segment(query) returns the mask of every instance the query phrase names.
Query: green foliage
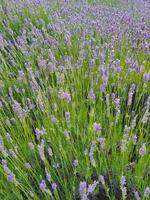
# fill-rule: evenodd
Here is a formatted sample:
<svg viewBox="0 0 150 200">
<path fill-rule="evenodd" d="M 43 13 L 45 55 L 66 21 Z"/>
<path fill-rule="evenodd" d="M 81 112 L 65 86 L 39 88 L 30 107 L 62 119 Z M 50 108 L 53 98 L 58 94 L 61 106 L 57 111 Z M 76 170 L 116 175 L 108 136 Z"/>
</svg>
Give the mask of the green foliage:
<svg viewBox="0 0 150 200">
<path fill-rule="evenodd" d="M 3 106 L 0 109 L 0 133 L 3 139 L 5 148 L 9 151 L 9 149 L 14 149 L 17 155 L 17 159 L 9 155 L 7 159 L 8 165 L 11 170 L 16 176 L 16 183 L 8 183 L 6 173 L 0 164 L 0 199 L 4 200 L 45 199 L 68 200 L 79 199 L 79 182 L 86 180 L 88 184 L 99 179 L 99 175 L 104 175 L 106 182 L 105 187 L 99 186 L 94 192 L 93 198 L 101 199 L 99 198 L 115 200 L 122 198 L 120 188 L 120 178 L 124 175 L 127 180 L 127 199 L 133 199 L 132 191 L 138 190 L 142 198 L 144 189 L 150 184 L 149 177 L 150 167 L 149 169 L 150 154 L 148 153 L 142 157 L 139 156 L 139 150 L 144 143 L 149 144 L 150 139 L 149 135 L 150 123 L 144 124 L 141 121 L 145 111 L 145 106 L 150 90 L 150 83 L 148 82 L 144 88 L 143 83 L 143 74 L 149 70 L 149 56 L 142 50 L 136 50 L 136 55 L 126 37 L 124 40 L 114 46 L 115 52 L 115 59 L 119 59 L 122 70 L 114 74 L 111 69 L 107 86 L 104 92 L 100 92 L 100 86 L 103 81 L 98 70 L 100 62 L 98 58 L 93 67 L 90 67 L 91 63 L 92 51 L 91 46 L 86 49 L 86 55 L 81 68 L 77 69 L 73 67 L 64 74 L 64 83 L 57 81 L 57 72 L 50 72 L 46 69 L 39 69 L 37 62 L 37 57 L 41 55 L 40 46 L 29 55 L 23 54 L 22 51 L 16 48 L 12 49 L 6 48 L 1 50 L 0 59 L 0 74 L 1 86 L 0 95 Z M 50 19 L 48 18 L 49 14 L 45 12 L 43 8 L 39 7 L 34 14 L 28 9 L 24 9 L 22 15 L 15 20 L 9 19 L 8 28 L 1 22 L 1 31 L 4 35 L 6 40 L 15 40 L 20 33 L 25 18 L 31 20 L 32 24 L 39 29 L 45 29 Z M 55 57 L 57 61 L 63 64 L 62 56 L 66 55 L 72 57 L 72 65 L 75 64 L 79 56 L 81 39 L 81 35 L 77 33 L 73 33 L 71 39 L 71 45 L 67 46 L 63 39 L 63 34 L 59 34 L 49 30 L 48 34 L 58 40 L 58 49 L 52 49 Z M 13 109 L 14 100 L 20 103 L 22 108 L 25 108 L 28 102 L 29 97 L 34 106 L 24 119 L 19 117 Z M 126 63 L 129 50 L 134 58 L 143 66 L 143 73 L 134 72 L 128 73 L 129 67 Z M 47 133 L 41 137 L 45 142 L 45 155 L 42 161 L 40 157 L 38 149 L 39 142 L 35 135 L 35 128 L 42 129 L 44 127 Z M 92 166 L 89 156 L 92 141 L 96 141 L 98 137 L 106 138 L 105 148 L 101 148 L 100 144 L 96 143 L 94 154 L 96 165 Z M 129 137 L 124 151 L 120 151 L 121 142 L 124 142 L 123 134 L 125 126 L 130 127 L 133 120 L 137 114 L 137 120 L 136 127 L 129 130 Z M 39 188 L 40 181 L 45 178 L 45 168 L 51 173 L 51 179 L 50 184 L 47 180 L 48 192 L 41 192 Z M 31 88 L 30 82 L 31 78 L 31 72 L 35 72 L 40 70 L 40 75 L 35 78 L 40 88 L 34 93 Z M 129 89 L 133 83 L 136 84 L 136 92 L 132 104 L 127 107 Z M 120 115 L 118 121 L 116 118 L 116 108 L 111 96 L 114 92 L 120 100 Z M 58 97 L 60 90 L 71 92 L 71 102 L 62 101 Z M 119 1 L 111 0 L 94 0 L 89 3 L 103 3 L 109 5 L 118 6 Z M 96 44 L 100 46 L 109 41 L 109 38 L 102 38 L 95 34 L 94 37 Z M 96 101 L 90 101 L 87 97 L 93 83 L 96 95 Z M 93 127 L 94 122 L 100 123 L 102 127 L 102 133 L 98 136 Z M 18 70 L 23 71 L 28 81 L 18 81 Z M 48 60 L 48 47 L 44 43 L 43 57 Z M 58 185 L 58 189 L 50 194 L 51 185 L 55 181 Z M 65 121 L 64 112 L 70 112 L 71 118 L 70 122 Z M 107 47 L 105 63 L 109 65 L 109 59 L 110 49 Z M 24 65 L 28 60 L 30 64 L 31 70 L 29 73 Z M 136 134 L 138 138 L 138 142 L 136 146 L 133 143 L 133 136 Z M 53 156 L 50 157 L 47 152 L 49 146 L 53 152 Z M 34 150 L 31 150 L 28 145 L 31 141 L 35 146 Z M 53 115 L 58 119 L 56 123 L 50 122 Z M 43 106 L 43 111 L 36 100 L 41 99 Z M 73 164 L 73 160 L 78 160 L 79 164 L 76 168 Z M 26 162 L 30 163 L 31 169 L 27 170 L 25 166 Z M 13 36 L 7 31 L 9 26 L 14 32 Z M 69 133 L 69 137 L 63 136 L 66 129 Z M 44 25 L 38 24 L 40 18 L 44 21 Z M 31 190 L 34 194 L 33 198 L 28 194 Z M 2 13 L 2 18 L 7 19 L 6 15 Z M 11 141 L 7 137 L 8 132 L 11 136 Z M 150 146 L 147 145 L 147 152 L 150 152 Z M 13 98 L 10 94 L 10 88 L 13 92 Z M 0 159 L 5 159 L 1 152 Z M 15 65 L 11 63 L 11 60 L 15 61 Z"/>
</svg>

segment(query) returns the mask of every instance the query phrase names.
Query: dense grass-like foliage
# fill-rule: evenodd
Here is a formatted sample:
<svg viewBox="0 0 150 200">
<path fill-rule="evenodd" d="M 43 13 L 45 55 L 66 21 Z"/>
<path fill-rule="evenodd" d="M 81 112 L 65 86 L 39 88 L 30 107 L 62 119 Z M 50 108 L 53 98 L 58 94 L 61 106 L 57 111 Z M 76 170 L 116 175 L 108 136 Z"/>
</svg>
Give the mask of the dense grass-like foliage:
<svg viewBox="0 0 150 200">
<path fill-rule="evenodd" d="M 146 200 L 150 199 L 150 72 L 150 2 L 145 0 L 119 1 L 79 1 L 63 0 L 59 1 L 39 0 L 11 0 L 7 1 L 1 1 L 0 16 L 0 200 L 24 200 L 28 199 L 41 200 L 123 200 L 127 199 Z"/>
</svg>

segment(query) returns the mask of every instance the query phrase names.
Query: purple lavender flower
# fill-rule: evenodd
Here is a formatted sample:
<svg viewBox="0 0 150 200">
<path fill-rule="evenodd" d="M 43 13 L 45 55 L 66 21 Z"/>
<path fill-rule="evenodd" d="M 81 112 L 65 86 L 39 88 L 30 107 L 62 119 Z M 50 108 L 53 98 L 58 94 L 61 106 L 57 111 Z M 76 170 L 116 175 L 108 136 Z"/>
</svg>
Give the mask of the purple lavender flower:
<svg viewBox="0 0 150 200">
<path fill-rule="evenodd" d="M 150 72 L 146 73 L 144 75 L 144 82 L 148 82 L 150 79 Z"/>
<path fill-rule="evenodd" d="M 56 62 L 55 56 L 54 55 L 52 51 L 51 50 L 50 48 L 49 50 L 49 54 L 51 61 L 51 62 L 55 64 Z"/>
<path fill-rule="evenodd" d="M 7 166 L 7 160 L 3 159 L 2 160 L 2 166 Z"/>
<path fill-rule="evenodd" d="M 66 121 L 69 121 L 70 119 L 70 112 L 65 112 L 65 117 Z"/>
<path fill-rule="evenodd" d="M 20 70 L 19 69 L 18 74 L 19 75 L 17 79 L 20 83 L 22 81 L 26 81 L 26 79 L 25 75 L 23 71 Z"/>
<path fill-rule="evenodd" d="M 56 67 L 54 64 L 49 62 L 48 65 L 49 70 L 52 72 L 56 71 L 57 68 Z"/>
<path fill-rule="evenodd" d="M 4 149 L 4 144 L 2 136 L 0 134 L 0 151 L 2 152 Z"/>
<path fill-rule="evenodd" d="M 129 107 L 132 103 L 132 99 L 135 92 L 136 86 L 137 85 L 133 84 L 132 85 L 129 91 L 128 96 L 128 105 Z"/>
<path fill-rule="evenodd" d="M 107 83 L 108 79 L 108 73 L 107 69 L 103 66 L 100 66 L 99 70 L 102 76 L 102 79 L 104 83 Z"/>
<path fill-rule="evenodd" d="M 143 48 L 147 50 L 149 48 L 149 44 L 145 41 L 143 44 Z"/>
<path fill-rule="evenodd" d="M 131 128 L 126 125 L 125 126 L 124 131 L 124 135 L 128 135 L 131 129 Z"/>
<path fill-rule="evenodd" d="M 51 178 L 51 176 L 47 169 L 45 168 L 46 179 L 50 182 Z"/>
<path fill-rule="evenodd" d="M 122 176 L 120 182 L 120 186 L 122 193 L 123 199 L 126 199 L 127 191 L 126 186 L 125 188 L 126 180 L 125 176 Z"/>
<path fill-rule="evenodd" d="M 144 196 L 147 197 L 150 195 L 150 187 L 146 187 L 144 191 Z"/>
<path fill-rule="evenodd" d="M 36 4 L 39 5 L 41 4 L 41 0 L 36 0 Z"/>
<path fill-rule="evenodd" d="M 42 180 L 39 185 L 41 191 L 44 192 L 46 188 L 46 185 L 45 180 Z"/>
<path fill-rule="evenodd" d="M 120 99 L 119 98 L 115 98 L 114 102 L 116 106 L 117 110 L 120 106 Z"/>
<path fill-rule="evenodd" d="M 68 140 L 69 138 L 69 131 L 68 130 L 64 130 L 64 135 Z"/>
<path fill-rule="evenodd" d="M 93 193 L 95 189 L 98 184 L 98 181 L 94 181 L 94 183 L 89 185 L 87 190 L 89 194 L 90 193 Z"/>
<path fill-rule="evenodd" d="M 134 62 L 130 68 L 130 71 L 137 71 L 139 67 L 137 62 Z"/>
<path fill-rule="evenodd" d="M 8 182 L 15 182 L 16 178 L 15 180 L 15 175 L 13 174 L 9 175 L 7 177 Z"/>
<path fill-rule="evenodd" d="M 29 191 L 29 195 L 32 197 L 34 197 L 34 193 L 31 191 Z"/>
<path fill-rule="evenodd" d="M 139 150 L 139 154 L 142 158 L 145 154 L 146 156 L 146 147 L 145 142 Z"/>
<path fill-rule="evenodd" d="M 7 158 L 9 156 L 6 149 L 4 149 L 1 151 L 3 156 L 5 157 L 3 158 Z"/>
<path fill-rule="evenodd" d="M 65 92 L 59 92 L 58 97 L 62 100 L 67 100 L 65 101 L 70 102 L 71 100 L 71 95 L 69 93 Z"/>
<path fill-rule="evenodd" d="M 87 195 L 87 184 L 84 180 L 83 182 L 80 182 L 79 188 L 79 192 L 81 199 L 82 200 L 88 200 Z"/>
<path fill-rule="evenodd" d="M 51 117 L 51 121 L 53 124 L 57 123 L 57 119 L 53 114 Z"/>
<path fill-rule="evenodd" d="M 92 141 L 92 143 L 90 149 L 89 155 L 90 161 L 93 167 L 97 166 L 96 165 L 96 163 L 94 157 L 93 157 L 96 144 L 96 141 Z"/>
<path fill-rule="evenodd" d="M 103 175 L 100 175 L 99 177 L 100 181 L 102 184 L 103 185 L 105 185 L 105 180 Z"/>
<path fill-rule="evenodd" d="M 44 109 L 44 104 L 42 99 L 38 94 L 36 101 L 38 105 L 38 106 L 41 110 L 43 113 Z"/>
<path fill-rule="evenodd" d="M 15 158 L 17 158 L 17 156 L 15 152 L 11 149 L 10 148 L 9 153 Z"/>
<path fill-rule="evenodd" d="M 101 133 L 101 125 L 99 123 L 95 122 L 93 125 L 93 127 L 97 133 Z"/>
<path fill-rule="evenodd" d="M 116 95 L 114 94 L 116 93 L 112 93 L 111 96 L 112 100 L 115 100 Z"/>
<path fill-rule="evenodd" d="M 73 163 L 74 166 L 77 167 L 79 162 L 77 161 L 79 160 L 74 160 Z"/>
<path fill-rule="evenodd" d="M 133 135 L 132 141 L 133 139 L 133 144 L 136 145 L 137 143 L 137 135 Z"/>
<path fill-rule="evenodd" d="M 122 176 L 121 179 L 120 183 L 122 187 L 123 186 L 126 184 L 126 180 L 125 176 Z"/>
<path fill-rule="evenodd" d="M 136 200 L 141 200 L 140 196 L 139 195 L 138 191 L 134 191 L 134 196 Z"/>
<path fill-rule="evenodd" d="M 39 86 L 36 80 L 34 78 L 31 82 L 30 80 L 30 85 L 33 92 L 34 93 L 38 91 L 39 90 Z"/>
<path fill-rule="evenodd" d="M 20 104 L 21 103 L 19 103 L 16 101 L 15 100 L 12 106 L 15 113 L 17 113 L 20 118 L 24 118 L 26 115 L 26 111 L 23 109 L 22 108 Z"/>
<path fill-rule="evenodd" d="M 70 34 L 66 34 L 64 37 L 64 41 L 66 45 L 70 46 L 71 44 L 71 38 Z"/>
<path fill-rule="evenodd" d="M 3 168 L 6 174 L 9 175 L 11 174 L 11 170 L 9 169 L 7 165 L 3 165 Z"/>
<path fill-rule="evenodd" d="M 101 84 L 100 87 L 100 91 L 102 94 L 105 90 L 106 86 L 105 84 Z"/>
<path fill-rule="evenodd" d="M 51 185 L 53 190 L 56 190 L 57 188 L 57 184 L 56 183 L 52 183 L 52 185 Z"/>
<path fill-rule="evenodd" d="M 120 67 L 122 66 L 113 66 L 112 69 L 116 72 L 120 72 L 122 68 Z"/>
<path fill-rule="evenodd" d="M 95 101 L 96 96 L 93 90 L 92 88 L 88 94 L 88 99 L 92 101 Z"/>
<path fill-rule="evenodd" d="M 46 131 L 44 127 L 41 129 L 41 130 L 37 128 L 35 129 L 35 133 L 38 140 L 40 139 L 40 137 L 46 134 Z"/>
<path fill-rule="evenodd" d="M 38 61 L 38 64 L 41 69 L 42 69 L 46 68 L 47 64 L 47 60 L 42 60 Z"/>
<path fill-rule="evenodd" d="M 34 148 L 34 144 L 30 142 L 29 141 L 28 145 L 31 150 L 35 149 Z"/>
</svg>

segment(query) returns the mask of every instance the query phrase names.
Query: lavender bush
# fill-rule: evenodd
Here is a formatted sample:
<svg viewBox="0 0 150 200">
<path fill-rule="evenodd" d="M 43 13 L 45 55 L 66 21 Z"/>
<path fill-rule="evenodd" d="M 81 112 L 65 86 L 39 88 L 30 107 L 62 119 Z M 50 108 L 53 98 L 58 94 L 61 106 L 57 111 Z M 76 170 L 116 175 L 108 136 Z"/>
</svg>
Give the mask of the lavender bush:
<svg viewBox="0 0 150 200">
<path fill-rule="evenodd" d="M 123 200 L 127 199 L 144 200 L 150 199 L 150 77 L 150 0 L 117 0 L 94 1 L 62 0 L 57 1 L 41 0 L 2 0 L 0 4 L 0 107 L 0 200 L 24 200 L 28 199 L 41 200 Z"/>
</svg>

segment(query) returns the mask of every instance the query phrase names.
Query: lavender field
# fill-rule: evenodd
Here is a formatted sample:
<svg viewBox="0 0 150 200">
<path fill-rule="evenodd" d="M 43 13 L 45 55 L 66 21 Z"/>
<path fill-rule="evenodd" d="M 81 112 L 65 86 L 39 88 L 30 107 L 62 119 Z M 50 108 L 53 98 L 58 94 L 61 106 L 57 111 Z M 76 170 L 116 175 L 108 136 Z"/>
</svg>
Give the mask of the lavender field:
<svg viewBox="0 0 150 200">
<path fill-rule="evenodd" d="M 150 200 L 150 0 L 0 0 L 0 200 Z"/>
</svg>

